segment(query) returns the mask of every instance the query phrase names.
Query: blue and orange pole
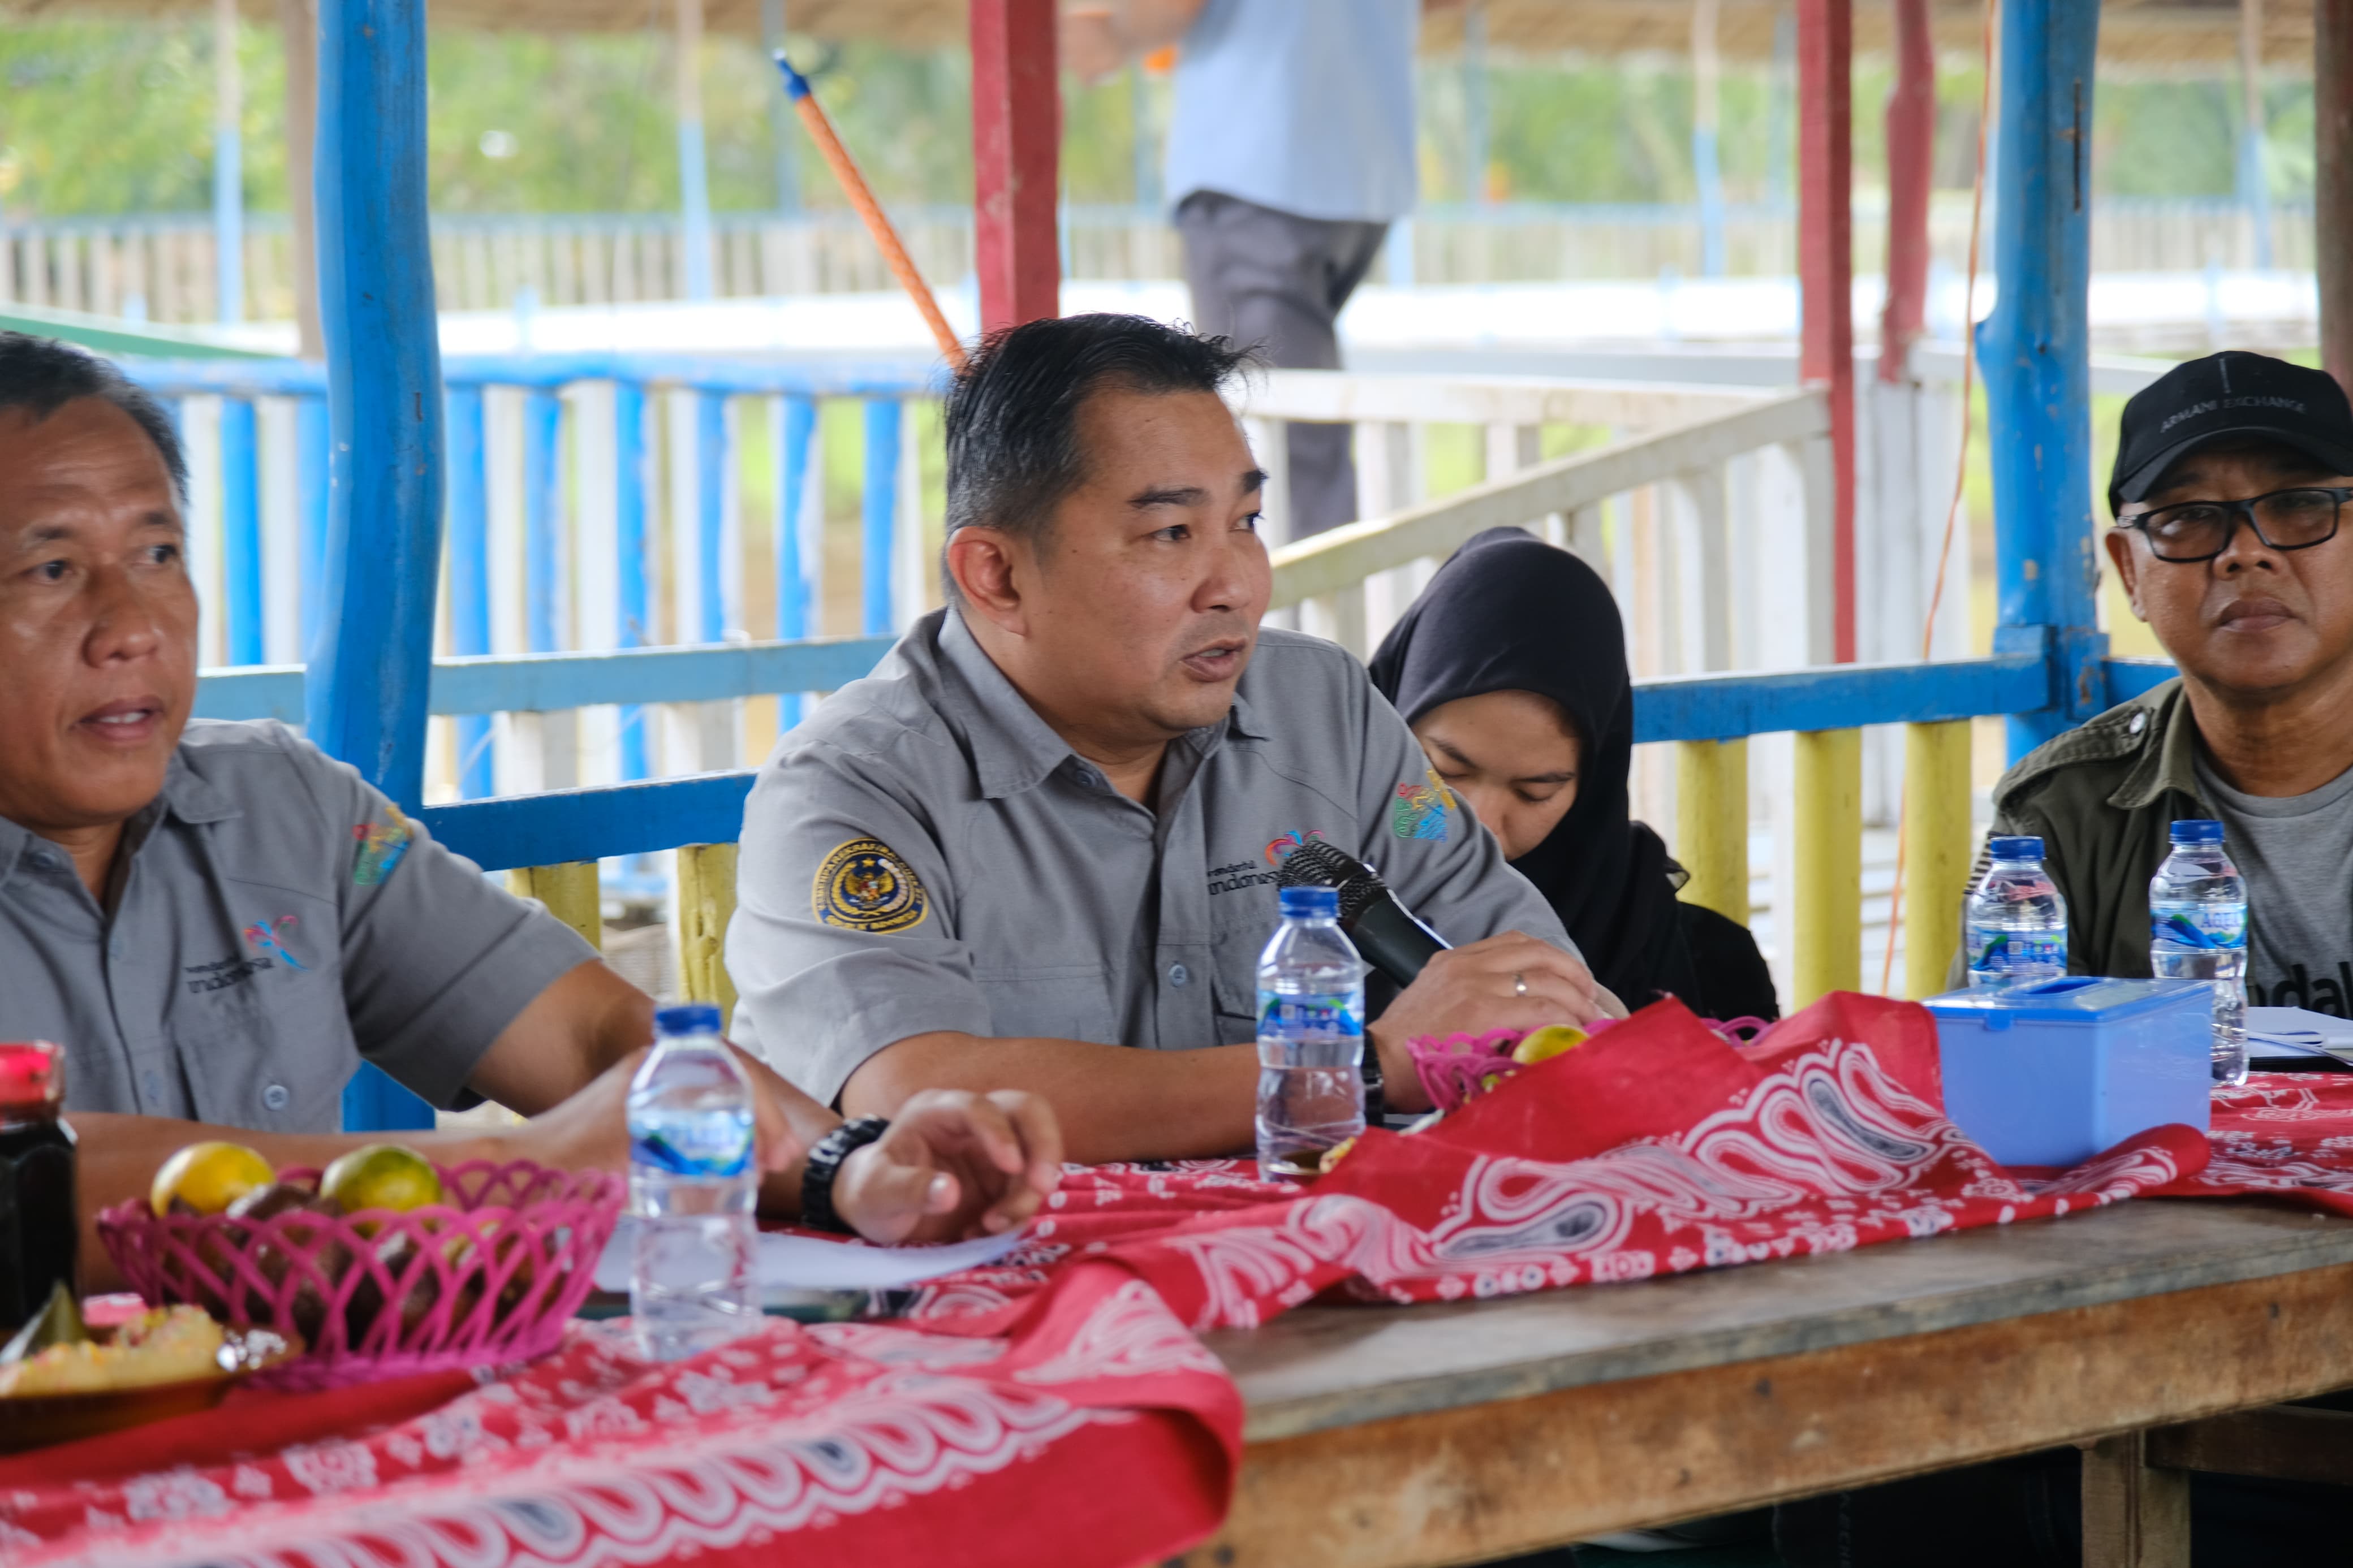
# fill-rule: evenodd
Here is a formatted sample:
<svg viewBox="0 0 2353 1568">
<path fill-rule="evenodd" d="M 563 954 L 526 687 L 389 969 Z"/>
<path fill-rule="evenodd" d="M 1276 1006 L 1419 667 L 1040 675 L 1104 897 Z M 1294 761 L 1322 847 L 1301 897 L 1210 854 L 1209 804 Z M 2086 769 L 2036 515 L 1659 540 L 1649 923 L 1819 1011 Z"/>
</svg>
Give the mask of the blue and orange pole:
<svg viewBox="0 0 2353 1568">
<path fill-rule="evenodd" d="M 942 312 L 935 299 L 855 163 L 811 92 L 809 81 L 791 65 L 783 49 L 774 53 L 788 100 L 898 281 L 922 314 L 944 357 L 954 369 L 962 369 L 965 359 L 964 349 Z M 1047 200 L 1053 199 L 1050 184 Z"/>
</svg>

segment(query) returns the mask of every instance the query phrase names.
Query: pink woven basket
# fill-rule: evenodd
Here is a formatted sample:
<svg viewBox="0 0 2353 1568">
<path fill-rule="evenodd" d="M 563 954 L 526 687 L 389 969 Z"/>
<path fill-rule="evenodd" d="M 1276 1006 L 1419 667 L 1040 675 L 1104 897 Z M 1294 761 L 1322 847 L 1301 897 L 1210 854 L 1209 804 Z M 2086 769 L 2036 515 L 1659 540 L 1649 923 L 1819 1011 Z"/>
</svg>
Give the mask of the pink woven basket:
<svg viewBox="0 0 2353 1568">
<path fill-rule="evenodd" d="M 300 1208 L 258 1219 L 185 1215 L 156 1216 L 142 1201 L 119 1204 L 98 1216 L 100 1240 L 132 1287 L 151 1304 L 192 1303 L 233 1325 L 257 1325 L 301 1335 L 309 1353 L 256 1381 L 282 1389 L 320 1389 L 417 1373 L 525 1361 L 553 1350 L 593 1282 L 595 1266 L 620 1215 L 625 1182 L 610 1173 L 559 1171 L 527 1162 L 475 1161 L 438 1169 L 452 1203 L 402 1212 L 375 1209 L 335 1217 Z M 315 1189 L 318 1172 L 290 1167 L 280 1181 Z"/>
</svg>

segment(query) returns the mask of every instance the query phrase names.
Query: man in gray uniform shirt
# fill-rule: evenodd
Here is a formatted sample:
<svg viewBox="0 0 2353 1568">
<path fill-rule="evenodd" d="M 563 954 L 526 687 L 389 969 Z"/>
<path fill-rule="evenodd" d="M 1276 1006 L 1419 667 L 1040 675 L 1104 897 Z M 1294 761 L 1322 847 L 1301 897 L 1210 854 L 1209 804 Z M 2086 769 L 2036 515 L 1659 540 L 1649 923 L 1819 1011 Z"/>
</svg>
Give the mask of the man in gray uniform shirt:
<svg viewBox="0 0 2353 1568">
<path fill-rule="evenodd" d="M 1414 737 L 1349 654 L 1316 638 L 1260 628 L 1271 575 L 1257 527 L 1261 474 L 1219 392 L 1244 360 L 1227 345 L 1134 317 L 1099 315 L 1032 321 L 983 345 L 950 392 L 947 409 L 950 608 L 921 619 L 874 675 L 839 692 L 777 745 L 748 799 L 728 964 L 742 997 L 735 1031 L 797 1084 L 854 1114 L 887 1111 L 921 1089 L 990 1082 L 1033 1089 L 1055 1104 L 1073 1158 L 1088 1161 L 1231 1154 L 1252 1142 L 1257 957 L 1276 922 L 1275 867 L 1298 843 L 1319 837 L 1377 865 L 1406 904 L 1452 942 L 1369 1026 L 1394 1109 L 1423 1108 L 1403 1046 L 1414 1035 L 1584 1021 L 1620 1009 L 1587 973 L 1548 906 L 1431 773 Z"/>
<path fill-rule="evenodd" d="M 621 1107 L 638 1051 L 651 1037 L 651 1004 L 544 910 L 494 888 L 348 768 L 276 723 L 194 722 L 197 601 L 183 559 L 185 465 L 162 409 L 104 363 L 47 340 L 0 334 L 0 1039 L 53 1039 L 66 1049 L 67 1107 L 80 1135 L 84 1208 L 144 1191 L 149 1175 L 172 1151 L 203 1137 L 231 1137 L 280 1163 L 322 1164 L 366 1136 L 339 1132 L 341 1088 L 365 1058 L 438 1105 L 468 1089 L 537 1119 L 508 1133 L 411 1133 L 406 1140 L 448 1163 L 480 1155 L 619 1168 L 628 1157 Z M 890 1238 L 1018 1223 L 1054 1184 L 1059 1152 L 1049 1110 L 1028 1096 L 931 1100 L 839 1161 L 835 1215 L 870 1236 Z M 803 1151 L 831 1135 L 839 1118 L 761 1068 L 757 1070 L 765 1205 L 798 1214 Z"/>
</svg>

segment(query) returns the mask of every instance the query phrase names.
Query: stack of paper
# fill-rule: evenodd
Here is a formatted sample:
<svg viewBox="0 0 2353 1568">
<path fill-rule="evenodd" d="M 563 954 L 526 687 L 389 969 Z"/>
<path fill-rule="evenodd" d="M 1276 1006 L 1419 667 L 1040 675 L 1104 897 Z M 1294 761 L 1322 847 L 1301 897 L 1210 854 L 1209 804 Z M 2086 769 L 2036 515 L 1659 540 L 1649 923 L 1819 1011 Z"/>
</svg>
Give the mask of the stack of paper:
<svg viewBox="0 0 2353 1568">
<path fill-rule="evenodd" d="M 2329 1056 L 2353 1060 L 2353 1021 L 2297 1007 L 2248 1007 L 2245 1016 L 2250 1056 Z"/>
</svg>

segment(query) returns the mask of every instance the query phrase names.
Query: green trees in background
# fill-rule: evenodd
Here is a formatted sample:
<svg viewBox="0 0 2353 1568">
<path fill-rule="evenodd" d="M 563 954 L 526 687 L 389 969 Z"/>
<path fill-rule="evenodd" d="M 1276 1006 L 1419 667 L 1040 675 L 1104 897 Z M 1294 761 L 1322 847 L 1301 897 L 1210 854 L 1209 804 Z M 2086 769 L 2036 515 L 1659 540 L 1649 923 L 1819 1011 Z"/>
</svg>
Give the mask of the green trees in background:
<svg viewBox="0 0 2353 1568">
<path fill-rule="evenodd" d="M 457 213 L 669 211 L 678 203 L 670 35 L 659 26 L 636 34 L 436 33 L 431 46 L 431 183 L 436 210 Z M 209 203 L 212 71 L 210 24 L 34 19 L 0 29 L 0 216 L 197 212 Z M 1518 200 L 1652 204 L 1692 200 L 1692 77 L 1671 59 L 1529 61 L 1503 58 L 1489 72 L 1490 190 Z M 817 68 L 826 106 L 886 201 L 960 204 L 970 199 L 968 63 L 960 50 L 913 51 L 867 43 L 802 46 L 796 56 Z M 2096 104 L 2094 177 L 2102 194 L 2138 196 L 2224 195 L 2233 190 L 2237 87 L 2221 78 L 2103 81 Z M 702 73 L 712 197 L 718 209 L 765 210 L 776 205 L 772 67 L 746 40 L 713 37 Z M 1795 134 L 1788 92 L 1762 69 L 1731 70 L 1722 81 L 1720 141 L 1727 195 L 1736 203 L 1787 197 Z M 1066 93 L 1063 185 L 1073 201 L 1119 204 L 1134 196 L 1134 78 Z M 242 31 L 248 206 L 264 212 L 285 208 L 281 55 L 274 29 Z M 1425 191 L 1436 202 L 1465 200 L 1463 80 L 1456 61 L 1430 60 L 1421 70 Z M 2266 91 L 2273 195 L 2293 200 L 2312 188 L 2310 84 L 2282 79 Z M 1965 187 L 1973 158 L 1978 85 L 1973 67 L 1941 76 L 1938 184 Z M 1885 65 L 1866 59 L 1855 70 L 1855 167 L 1860 186 L 1878 183 Z M 802 158 L 806 200 L 830 207 L 840 200 L 812 158 Z M 1145 79 L 1146 125 L 1166 124 L 1167 82 Z"/>
</svg>

